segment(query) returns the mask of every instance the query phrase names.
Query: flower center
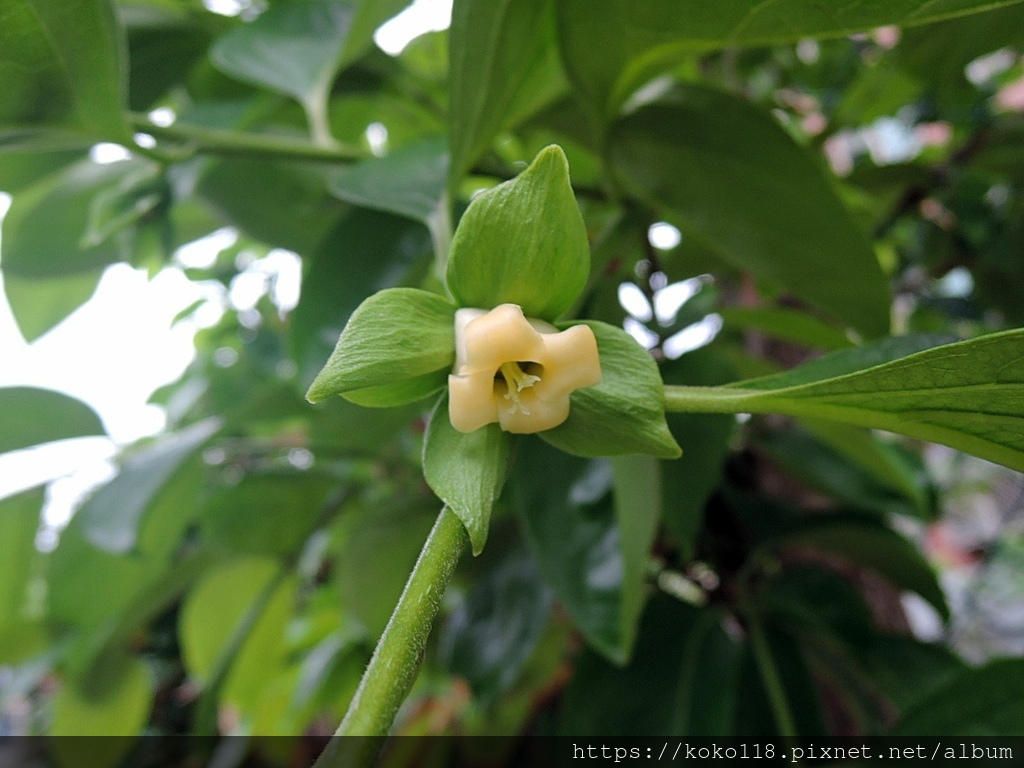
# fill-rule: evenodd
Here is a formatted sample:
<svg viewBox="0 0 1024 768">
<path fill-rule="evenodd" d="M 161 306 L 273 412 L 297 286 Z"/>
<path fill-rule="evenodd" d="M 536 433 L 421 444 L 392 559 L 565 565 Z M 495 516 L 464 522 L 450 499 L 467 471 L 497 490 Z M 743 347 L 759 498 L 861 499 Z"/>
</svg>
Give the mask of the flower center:
<svg viewBox="0 0 1024 768">
<path fill-rule="evenodd" d="M 510 362 L 500 365 L 500 374 L 504 379 L 508 390 L 502 397 L 512 402 L 509 411 L 512 415 L 518 411 L 528 416 L 530 412 L 520 400 L 519 394 L 522 390 L 533 386 L 541 380 L 539 376 L 525 372 L 519 362 Z M 522 365 L 533 365 L 528 362 Z"/>
</svg>

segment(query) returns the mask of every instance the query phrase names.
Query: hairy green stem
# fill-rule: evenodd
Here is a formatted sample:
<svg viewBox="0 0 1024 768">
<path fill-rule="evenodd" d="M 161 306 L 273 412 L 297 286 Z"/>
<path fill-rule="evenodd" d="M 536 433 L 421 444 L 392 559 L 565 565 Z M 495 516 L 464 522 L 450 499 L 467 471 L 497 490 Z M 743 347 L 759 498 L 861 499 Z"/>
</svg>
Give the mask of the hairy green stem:
<svg viewBox="0 0 1024 768">
<path fill-rule="evenodd" d="M 749 634 L 757 666 L 759 670 L 780 735 L 786 737 L 794 738 L 798 735 L 783 685 L 774 661 L 762 624 L 756 618 L 749 621 Z"/>
<path fill-rule="evenodd" d="M 196 152 L 228 156 L 239 156 L 261 158 L 272 160 L 309 161 L 336 164 L 347 164 L 364 158 L 368 155 L 360 149 L 335 143 L 328 146 L 318 146 L 307 141 L 278 136 L 214 129 L 178 122 L 168 126 L 156 125 L 144 115 L 132 113 L 128 117 L 134 128 L 156 138 L 180 143 Z"/>
<path fill-rule="evenodd" d="M 357 736 L 384 737 L 389 733 L 398 710 L 408 694 L 416 677 L 434 619 L 439 609 L 442 596 L 469 541 L 464 525 L 452 511 L 444 507 L 427 539 L 395 609 L 379 641 L 350 706 L 336 733 L 336 737 Z M 349 742 L 342 738 L 334 738 L 316 763 L 314 768 L 337 768 L 368 764 L 374 757 L 380 742 L 376 739 L 356 739 Z"/>
</svg>

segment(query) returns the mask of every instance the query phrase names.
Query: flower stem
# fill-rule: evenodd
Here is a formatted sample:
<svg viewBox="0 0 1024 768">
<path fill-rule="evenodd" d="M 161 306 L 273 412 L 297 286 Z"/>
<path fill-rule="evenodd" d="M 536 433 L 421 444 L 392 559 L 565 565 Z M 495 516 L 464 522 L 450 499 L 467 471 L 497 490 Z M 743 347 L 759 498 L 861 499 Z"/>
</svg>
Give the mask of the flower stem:
<svg viewBox="0 0 1024 768">
<path fill-rule="evenodd" d="M 354 739 L 349 743 L 338 737 L 353 736 L 385 737 L 391 729 L 396 714 L 414 682 L 434 619 L 439 609 L 442 596 L 469 541 L 464 525 L 452 511 L 444 507 L 427 539 L 395 609 L 380 639 L 347 712 L 328 747 L 318 759 L 314 768 L 336 768 L 367 764 L 374 758 L 381 741 L 374 739 Z"/>
</svg>

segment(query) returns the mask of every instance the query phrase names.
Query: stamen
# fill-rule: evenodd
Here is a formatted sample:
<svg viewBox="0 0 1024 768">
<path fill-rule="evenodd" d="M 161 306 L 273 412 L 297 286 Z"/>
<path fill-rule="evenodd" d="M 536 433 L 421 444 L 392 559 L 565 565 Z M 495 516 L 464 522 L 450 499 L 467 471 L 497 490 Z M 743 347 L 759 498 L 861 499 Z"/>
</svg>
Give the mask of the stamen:
<svg viewBox="0 0 1024 768">
<path fill-rule="evenodd" d="M 518 411 L 529 417 L 529 411 L 519 398 L 519 392 L 534 385 L 540 381 L 540 377 L 523 371 L 518 362 L 510 362 L 500 365 L 500 372 L 505 380 L 508 390 L 504 395 L 505 399 L 511 401 L 510 414 L 514 414 Z"/>
</svg>

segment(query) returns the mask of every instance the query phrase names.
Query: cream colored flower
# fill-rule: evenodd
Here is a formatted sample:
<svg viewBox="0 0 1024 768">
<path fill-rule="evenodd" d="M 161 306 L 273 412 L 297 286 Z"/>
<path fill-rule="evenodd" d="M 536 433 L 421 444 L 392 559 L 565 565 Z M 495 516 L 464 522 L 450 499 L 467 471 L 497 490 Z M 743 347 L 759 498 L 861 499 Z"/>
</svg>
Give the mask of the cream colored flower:
<svg viewBox="0 0 1024 768">
<path fill-rule="evenodd" d="M 503 304 L 492 310 L 465 308 L 455 312 L 456 359 L 453 372 L 449 377 L 449 415 L 454 429 L 467 433 L 497 421 L 503 430 L 514 433 L 533 433 L 553 428 L 568 419 L 571 391 L 600 383 L 601 372 L 596 339 L 592 330 L 583 324 L 560 332 L 545 321 L 526 318 L 518 304 Z"/>
</svg>

